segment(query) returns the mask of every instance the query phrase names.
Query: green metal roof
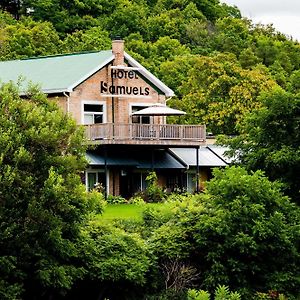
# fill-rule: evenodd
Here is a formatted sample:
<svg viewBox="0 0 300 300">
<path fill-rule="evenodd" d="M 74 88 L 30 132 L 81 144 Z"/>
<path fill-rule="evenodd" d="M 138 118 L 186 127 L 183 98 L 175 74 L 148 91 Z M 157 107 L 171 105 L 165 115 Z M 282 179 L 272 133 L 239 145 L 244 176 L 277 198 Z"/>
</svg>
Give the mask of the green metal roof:
<svg viewBox="0 0 300 300">
<path fill-rule="evenodd" d="M 111 50 L 108 51 L 104 51 L 51 56 L 20 60 L 8 61 L 4 61 L 0 62 L 0 82 L 5 83 L 11 81 L 17 82 L 20 77 L 25 78 L 20 90 L 25 89 L 29 82 L 38 83 L 44 93 L 54 93 L 71 91 L 75 87 L 114 59 L 114 56 Z"/>
</svg>

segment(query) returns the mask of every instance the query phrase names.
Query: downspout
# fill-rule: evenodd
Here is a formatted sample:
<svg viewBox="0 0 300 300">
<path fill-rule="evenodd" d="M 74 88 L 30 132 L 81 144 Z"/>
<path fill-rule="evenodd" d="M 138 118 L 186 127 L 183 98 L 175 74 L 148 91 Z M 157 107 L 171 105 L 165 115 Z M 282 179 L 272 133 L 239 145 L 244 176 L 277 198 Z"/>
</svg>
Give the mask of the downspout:
<svg viewBox="0 0 300 300">
<path fill-rule="evenodd" d="M 65 92 L 63 92 L 63 94 L 66 98 L 67 104 L 67 112 L 69 115 L 70 109 L 70 95 Z"/>
</svg>

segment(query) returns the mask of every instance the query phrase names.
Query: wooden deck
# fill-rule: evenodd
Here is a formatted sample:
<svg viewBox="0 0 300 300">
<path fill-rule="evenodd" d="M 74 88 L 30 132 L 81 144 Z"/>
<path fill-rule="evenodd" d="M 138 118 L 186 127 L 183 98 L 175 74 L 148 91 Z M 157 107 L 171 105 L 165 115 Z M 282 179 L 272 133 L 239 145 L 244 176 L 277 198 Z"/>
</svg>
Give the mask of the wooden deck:
<svg viewBox="0 0 300 300">
<path fill-rule="evenodd" d="M 96 144 L 125 144 L 162 145 L 192 145 L 196 146 L 205 142 L 206 138 L 206 130 L 205 125 L 195 125 L 157 124 L 124 124 L 102 123 L 103 124 L 84 125 L 85 129 L 86 137 L 89 143 Z"/>
</svg>

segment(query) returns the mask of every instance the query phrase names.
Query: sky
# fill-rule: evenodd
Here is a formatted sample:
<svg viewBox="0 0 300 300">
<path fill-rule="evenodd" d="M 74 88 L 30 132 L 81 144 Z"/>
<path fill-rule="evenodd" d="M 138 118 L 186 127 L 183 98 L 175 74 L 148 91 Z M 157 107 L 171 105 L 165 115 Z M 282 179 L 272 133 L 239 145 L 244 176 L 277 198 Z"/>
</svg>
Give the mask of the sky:
<svg viewBox="0 0 300 300">
<path fill-rule="evenodd" d="M 269 24 L 273 24 L 274 28 L 282 33 L 293 37 L 293 39 L 300 41 L 300 0 L 222 0 L 220 1 L 232 5 L 236 5 L 241 12 L 243 17 L 246 17 L 250 19 L 255 23 Z"/>
</svg>

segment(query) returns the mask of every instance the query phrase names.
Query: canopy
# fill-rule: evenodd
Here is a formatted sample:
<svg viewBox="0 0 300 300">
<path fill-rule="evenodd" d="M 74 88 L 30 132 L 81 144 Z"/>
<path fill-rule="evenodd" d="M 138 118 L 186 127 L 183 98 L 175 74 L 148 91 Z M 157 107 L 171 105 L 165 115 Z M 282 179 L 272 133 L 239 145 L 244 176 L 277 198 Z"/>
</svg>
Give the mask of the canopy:
<svg viewBox="0 0 300 300">
<path fill-rule="evenodd" d="M 157 103 L 148 107 L 132 113 L 132 115 L 141 116 L 139 115 L 143 116 L 147 115 L 148 116 L 167 116 L 182 115 L 186 114 L 186 112 L 168 107 L 166 105 L 159 103 Z"/>
</svg>

